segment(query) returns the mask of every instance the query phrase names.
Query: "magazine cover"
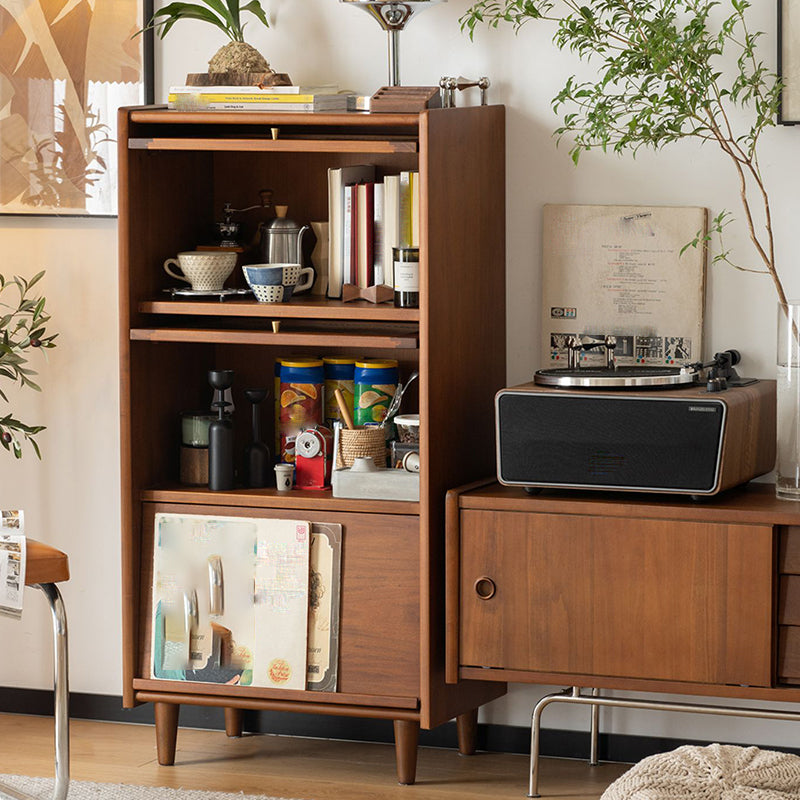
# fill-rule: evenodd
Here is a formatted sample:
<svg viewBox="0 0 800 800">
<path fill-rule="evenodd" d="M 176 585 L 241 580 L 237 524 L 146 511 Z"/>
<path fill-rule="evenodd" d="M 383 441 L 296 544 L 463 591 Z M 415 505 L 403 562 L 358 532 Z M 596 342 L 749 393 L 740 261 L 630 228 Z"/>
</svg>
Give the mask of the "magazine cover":
<svg viewBox="0 0 800 800">
<path fill-rule="evenodd" d="M 155 516 L 152 647 L 152 677 L 176 680 L 305 689 L 310 525 L 307 521 L 161 514 Z"/>
</svg>

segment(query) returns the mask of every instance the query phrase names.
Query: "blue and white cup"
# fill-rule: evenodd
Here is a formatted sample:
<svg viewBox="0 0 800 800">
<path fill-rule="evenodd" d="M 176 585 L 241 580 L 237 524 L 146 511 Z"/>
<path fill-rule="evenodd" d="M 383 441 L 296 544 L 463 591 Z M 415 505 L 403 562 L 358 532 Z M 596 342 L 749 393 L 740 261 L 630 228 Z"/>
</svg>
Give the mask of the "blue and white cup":
<svg viewBox="0 0 800 800">
<path fill-rule="evenodd" d="M 299 264 L 279 263 L 281 264 L 261 264 L 247 265 L 242 267 L 245 277 L 257 300 L 266 303 L 284 303 L 289 301 L 295 291 L 301 291 L 311 287 L 314 279 L 314 270 L 310 267 L 303 267 Z"/>
</svg>

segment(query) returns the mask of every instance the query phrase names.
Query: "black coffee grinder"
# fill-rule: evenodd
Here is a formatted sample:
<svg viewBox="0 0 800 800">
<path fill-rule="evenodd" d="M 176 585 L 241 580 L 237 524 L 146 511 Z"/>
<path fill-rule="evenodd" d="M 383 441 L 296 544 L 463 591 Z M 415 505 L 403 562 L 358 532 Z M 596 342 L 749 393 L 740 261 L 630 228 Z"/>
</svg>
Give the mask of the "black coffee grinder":
<svg viewBox="0 0 800 800">
<path fill-rule="evenodd" d="M 212 403 L 212 409 L 217 409 L 218 417 L 210 422 L 208 455 L 209 461 L 209 489 L 213 491 L 224 491 L 234 488 L 234 434 L 232 418 L 225 410 L 230 404 L 224 398 L 224 392 L 232 386 L 234 375 L 233 370 L 210 370 L 208 374 L 209 383 L 216 392 L 215 399 Z"/>
</svg>

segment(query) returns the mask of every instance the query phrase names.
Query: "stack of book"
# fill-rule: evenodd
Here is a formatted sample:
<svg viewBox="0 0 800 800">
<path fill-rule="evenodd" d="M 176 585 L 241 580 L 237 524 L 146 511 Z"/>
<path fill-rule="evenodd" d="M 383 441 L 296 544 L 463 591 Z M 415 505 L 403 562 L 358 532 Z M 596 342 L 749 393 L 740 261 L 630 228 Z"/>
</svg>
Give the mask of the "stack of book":
<svg viewBox="0 0 800 800">
<path fill-rule="evenodd" d="M 236 110 L 282 112 L 342 112 L 348 110 L 349 93 L 339 93 L 336 86 L 273 86 L 262 88 L 255 86 L 175 86 L 170 88 L 168 95 L 168 108 L 187 111 L 204 110 Z"/>
<path fill-rule="evenodd" d="M 370 164 L 328 169 L 329 209 L 329 273 L 328 296 L 336 299 L 342 297 L 342 286 L 351 285 L 364 289 L 377 285 L 393 286 L 393 248 L 419 246 L 419 176 L 417 171 L 405 171 L 376 179 L 375 168 Z"/>
</svg>

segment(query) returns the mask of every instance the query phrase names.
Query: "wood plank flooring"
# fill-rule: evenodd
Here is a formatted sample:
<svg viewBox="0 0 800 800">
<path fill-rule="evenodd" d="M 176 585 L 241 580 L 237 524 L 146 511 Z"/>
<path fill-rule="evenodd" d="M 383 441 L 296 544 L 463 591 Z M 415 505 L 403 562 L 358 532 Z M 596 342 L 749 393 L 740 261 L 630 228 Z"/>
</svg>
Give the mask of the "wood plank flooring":
<svg viewBox="0 0 800 800">
<path fill-rule="evenodd" d="M 78 780 L 239 792 L 312 800 L 480 800 L 527 797 L 528 761 L 526 756 L 490 753 L 461 758 L 455 750 L 420 747 L 416 786 L 397 785 L 393 745 L 343 742 L 267 735 L 247 735 L 240 739 L 228 739 L 224 732 L 181 728 L 178 735 L 176 763 L 172 768 L 157 765 L 154 729 L 149 726 L 75 720 L 71 722 L 71 777 Z M 53 775 L 53 724 L 51 718 L 0 714 L 0 772 L 46 777 Z M 544 797 L 578 800 L 597 800 L 608 785 L 629 767 L 621 764 L 602 764 L 592 769 L 586 762 L 544 758 L 539 789 Z"/>
</svg>

